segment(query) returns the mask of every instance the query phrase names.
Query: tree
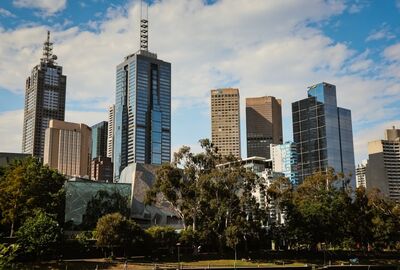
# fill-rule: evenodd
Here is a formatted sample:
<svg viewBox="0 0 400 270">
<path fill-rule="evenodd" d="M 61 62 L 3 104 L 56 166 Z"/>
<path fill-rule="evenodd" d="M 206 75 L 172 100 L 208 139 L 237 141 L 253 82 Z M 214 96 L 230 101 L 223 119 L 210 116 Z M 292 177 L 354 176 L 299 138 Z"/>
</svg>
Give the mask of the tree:
<svg viewBox="0 0 400 270">
<path fill-rule="evenodd" d="M 96 225 L 99 218 L 107 214 L 119 212 L 118 213 L 129 219 L 130 213 L 130 209 L 128 205 L 128 201 L 129 199 L 121 194 L 116 190 L 111 193 L 105 190 L 99 190 L 91 199 L 87 204 L 86 208 L 86 212 L 83 217 L 82 226 L 85 229 L 93 229 Z"/>
<path fill-rule="evenodd" d="M 17 253 L 19 249 L 19 245 L 17 244 L 9 244 L 11 245 L 1 244 L 0 242 L 0 269 L 10 269 L 10 265 L 15 259 L 17 255 Z"/>
<path fill-rule="evenodd" d="M 134 222 L 128 219 L 119 213 L 113 213 L 111 214 L 107 214 L 100 218 L 97 223 L 95 231 L 95 237 L 97 241 L 97 245 L 100 247 L 104 247 L 108 248 L 111 252 L 111 256 L 114 256 L 114 249 L 121 246 L 126 254 L 126 249 L 136 243 L 142 241 L 143 237 L 143 233 L 141 228 Z"/>
<path fill-rule="evenodd" d="M 217 247 L 221 253 L 225 245 L 225 231 L 228 226 L 235 225 L 244 232 L 242 236 L 246 243 L 251 239 L 259 239 L 259 233 L 262 223 L 262 215 L 259 207 L 251 193 L 257 185 L 257 176 L 245 168 L 236 160 L 232 157 L 222 157 L 208 139 L 200 140 L 203 152 L 196 154 L 192 153 L 189 147 L 183 146 L 174 156 L 174 161 L 170 164 L 165 164 L 157 171 L 156 182 L 147 194 L 146 203 L 153 203 L 158 194 L 162 194 L 178 213 L 183 221 L 185 228 L 191 227 L 194 232 L 198 232 L 201 243 L 210 247 Z M 230 161 L 229 166 L 216 166 L 226 161 Z"/>
<path fill-rule="evenodd" d="M 54 251 L 56 246 L 60 239 L 61 233 L 60 227 L 57 221 L 53 217 L 38 209 L 35 213 L 35 217 L 29 217 L 23 224 L 16 233 L 17 241 L 21 248 L 21 251 L 26 255 L 34 255 L 38 259 L 42 258 L 50 254 Z"/>
<path fill-rule="evenodd" d="M 153 226 L 144 231 L 150 236 L 151 240 L 152 238 L 153 246 L 164 248 L 173 249 L 175 246 L 178 240 L 178 234 L 176 233 L 174 228 L 167 226 Z"/>
<path fill-rule="evenodd" d="M 241 233 L 238 227 L 234 225 L 230 225 L 232 226 L 227 227 L 225 231 L 225 235 L 226 243 L 227 247 L 231 248 L 234 250 L 235 254 L 235 262 L 237 259 L 237 246 L 239 243 L 240 237 L 240 233 Z"/>
<path fill-rule="evenodd" d="M 51 169 L 47 166 L 43 166 L 39 160 L 31 157 L 21 161 L 16 161 L 12 164 L 6 167 L 4 175 L 0 179 L 0 208 L 2 215 L 2 222 L 10 226 L 10 237 L 12 237 L 17 226 L 33 215 L 35 209 L 40 209 L 50 214 L 54 214 L 58 222 L 62 224 L 64 220 L 64 212 L 65 194 L 63 188 L 66 178 L 56 171 Z"/>
</svg>

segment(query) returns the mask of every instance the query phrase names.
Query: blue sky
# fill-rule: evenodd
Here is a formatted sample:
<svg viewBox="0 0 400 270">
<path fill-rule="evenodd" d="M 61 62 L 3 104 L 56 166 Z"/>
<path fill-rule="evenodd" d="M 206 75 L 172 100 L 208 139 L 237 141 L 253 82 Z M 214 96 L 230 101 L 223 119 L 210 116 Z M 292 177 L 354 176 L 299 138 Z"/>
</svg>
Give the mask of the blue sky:
<svg viewBox="0 0 400 270">
<path fill-rule="evenodd" d="M 400 0 L 371 1 L 321 0 L 272 1 L 256 0 L 225 0 L 213 1 L 191 0 L 160 0 L 150 2 L 149 12 L 150 26 L 149 48 L 161 59 L 172 63 L 172 98 L 173 107 L 172 130 L 173 151 L 182 145 L 188 145 L 198 150 L 197 142 L 199 138 L 210 137 L 210 117 L 209 98 L 210 89 L 226 87 L 239 87 L 241 96 L 242 156 L 246 156 L 244 102 L 246 97 L 271 95 L 283 99 L 284 127 L 284 140 L 292 140 L 291 121 L 291 102 L 306 97 L 307 86 L 323 81 L 335 84 L 337 88 L 339 106 L 352 109 L 355 152 L 357 162 L 367 157 L 367 142 L 382 138 L 384 129 L 400 123 Z M 94 124 L 107 118 L 106 107 L 114 102 L 115 84 L 115 68 L 125 56 L 138 50 L 139 1 L 71 0 L 1 0 L 0 5 L 0 138 L 0 151 L 20 151 L 22 128 L 24 89 L 25 80 L 33 66 L 39 62 L 42 44 L 47 30 L 51 30 L 55 53 L 67 76 L 67 105 L 66 120 Z"/>
</svg>

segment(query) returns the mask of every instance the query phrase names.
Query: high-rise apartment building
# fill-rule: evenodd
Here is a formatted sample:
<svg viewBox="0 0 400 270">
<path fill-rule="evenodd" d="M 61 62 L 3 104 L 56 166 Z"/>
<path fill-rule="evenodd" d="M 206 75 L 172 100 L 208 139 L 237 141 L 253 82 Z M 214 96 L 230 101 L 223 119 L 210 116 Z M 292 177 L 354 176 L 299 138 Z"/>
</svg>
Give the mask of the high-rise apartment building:
<svg viewBox="0 0 400 270">
<path fill-rule="evenodd" d="M 240 104 L 239 89 L 226 88 L 222 89 L 211 90 L 211 119 L 212 143 L 217 147 L 220 154 L 227 156 L 231 154 L 237 158 L 241 157 L 240 137 Z"/>
<path fill-rule="evenodd" d="M 356 171 L 356 186 L 357 188 L 362 187 L 366 188 L 366 176 L 367 164 L 367 160 L 363 160 L 360 164 L 357 164 Z"/>
<path fill-rule="evenodd" d="M 85 177 L 89 178 L 90 174 L 89 172 L 90 168 L 91 152 L 91 129 L 87 125 L 67 122 L 52 119 L 49 123 L 49 127 L 46 129 L 44 159 L 44 164 L 48 164 L 52 168 L 56 169 L 61 173 L 68 176 Z"/>
<path fill-rule="evenodd" d="M 91 174 L 90 179 L 92 180 L 106 182 L 113 182 L 113 165 L 111 161 L 111 159 L 112 158 L 99 156 L 91 160 L 90 172 Z"/>
<path fill-rule="evenodd" d="M 378 188 L 383 193 L 393 200 L 400 201 L 400 129 L 393 128 L 386 130 L 384 140 L 373 141 L 368 143 L 368 151 L 369 157 L 366 176 L 366 183 L 367 189 Z"/>
<path fill-rule="evenodd" d="M 57 57 L 53 54 L 52 49 L 53 44 L 50 40 L 50 32 L 48 32 L 47 39 L 44 43 L 43 48 L 43 56 L 40 61 L 40 64 L 35 66 L 31 71 L 31 75 L 27 78 L 26 82 L 23 129 L 22 152 L 27 153 L 43 159 L 44 154 L 45 132 L 51 119 L 64 120 L 65 114 L 66 77 L 62 72 L 62 67 L 56 64 Z"/>
<path fill-rule="evenodd" d="M 107 150 L 108 128 L 108 123 L 105 121 L 101 121 L 103 122 L 98 123 L 91 127 L 92 141 L 92 148 L 91 159 L 94 159 L 98 157 L 107 157 Z"/>
<path fill-rule="evenodd" d="M 283 140 L 282 133 L 282 117 L 281 100 L 270 96 L 263 96 L 265 97 L 250 98 L 246 98 L 246 121 L 247 143 L 247 157 L 256 156 L 263 157 L 269 159 L 270 157 L 270 144 L 282 144 Z"/>
<path fill-rule="evenodd" d="M 108 108 L 108 127 L 107 146 L 107 157 L 111 158 L 111 162 L 113 159 L 113 154 L 114 132 L 114 125 L 115 119 L 114 115 L 115 105 L 113 105 Z"/>
<path fill-rule="evenodd" d="M 298 185 L 298 177 L 297 168 L 298 160 L 296 144 L 292 142 L 286 142 L 283 144 L 271 144 L 270 149 L 271 154 L 270 154 L 272 162 L 272 171 L 277 172 L 283 173 L 285 177 L 287 177 L 294 186 Z"/>
<path fill-rule="evenodd" d="M 354 153 L 351 116 L 351 111 L 337 106 L 336 95 L 336 86 L 324 82 L 312 86 L 308 88 L 308 98 L 292 103 L 293 129 L 294 142 L 296 143 L 298 156 L 298 174 L 300 183 L 308 176 L 317 171 L 324 171 L 332 167 L 336 172 L 342 172 L 347 175 L 351 174 L 351 186 L 355 187 L 355 175 Z"/>
<path fill-rule="evenodd" d="M 146 19 L 141 19 L 141 43 L 140 50 L 133 54 L 126 56 L 123 62 L 116 67 L 116 97 L 114 115 L 115 119 L 114 126 L 114 156 L 113 160 L 114 164 L 114 179 L 118 181 L 120 173 L 127 165 L 132 163 L 155 164 L 161 164 L 165 162 L 170 162 L 171 154 L 171 64 L 157 58 L 157 55 L 148 51 L 147 31 L 148 27 L 148 23 Z"/>
</svg>

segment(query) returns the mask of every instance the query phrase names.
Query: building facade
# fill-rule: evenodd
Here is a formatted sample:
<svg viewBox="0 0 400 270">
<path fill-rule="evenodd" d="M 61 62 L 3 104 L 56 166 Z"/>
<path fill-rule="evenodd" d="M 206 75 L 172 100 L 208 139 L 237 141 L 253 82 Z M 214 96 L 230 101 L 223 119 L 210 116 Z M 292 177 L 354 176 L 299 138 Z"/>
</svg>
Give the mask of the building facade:
<svg viewBox="0 0 400 270">
<path fill-rule="evenodd" d="M 170 162 L 171 152 L 171 64 L 167 62 L 157 59 L 157 55 L 141 49 L 137 53 L 127 56 L 123 62 L 117 66 L 117 74 L 116 93 L 114 133 L 114 177 L 117 181 L 121 172 L 127 165 L 132 163 L 153 164 L 159 165 L 165 162 Z"/>
<path fill-rule="evenodd" d="M 362 187 L 367 188 L 366 182 L 367 161 L 365 160 L 364 160 L 361 162 L 363 163 L 357 164 L 356 171 L 356 186 L 357 188 Z"/>
<path fill-rule="evenodd" d="M 351 175 L 350 185 L 355 188 L 355 174 L 354 153 L 351 116 L 351 111 L 337 106 L 336 95 L 336 86 L 324 82 L 309 87 L 308 92 L 308 98 L 292 103 L 293 129 L 294 142 L 296 143 L 298 156 L 298 175 L 300 184 L 308 176 L 317 171 L 324 171 L 332 167 L 336 172 L 342 172 L 347 175 Z"/>
<path fill-rule="evenodd" d="M 91 149 L 92 151 L 91 155 L 91 159 L 94 159 L 98 157 L 107 157 L 107 151 L 108 129 L 108 122 L 104 121 L 101 122 L 96 124 L 91 127 L 92 141 L 92 145 Z"/>
<path fill-rule="evenodd" d="M 100 156 L 91 160 L 90 173 L 91 173 L 90 178 L 92 180 L 106 182 L 113 182 L 113 165 L 111 161 L 111 158 L 107 157 Z"/>
<path fill-rule="evenodd" d="M 282 129 L 282 117 L 281 100 L 270 96 L 264 96 L 266 97 L 246 98 L 246 124 L 247 146 L 247 157 L 256 156 L 263 157 L 269 159 L 270 157 L 270 144 L 282 144 L 283 140 Z"/>
<path fill-rule="evenodd" d="M 299 184 L 297 168 L 298 163 L 297 148 L 295 143 L 291 142 L 286 142 L 283 144 L 271 144 L 271 150 L 272 170 L 275 172 L 279 172 L 284 174 L 284 176 L 288 178 L 292 184 L 296 186 Z"/>
<path fill-rule="evenodd" d="M 366 183 L 367 189 L 371 189 L 376 188 L 393 200 L 400 201 L 400 129 L 393 128 L 386 130 L 384 140 L 373 141 L 368 143 L 368 153 L 369 157 L 366 176 Z"/>
<path fill-rule="evenodd" d="M 44 164 L 48 164 L 52 168 L 56 169 L 63 174 L 70 177 L 76 176 L 89 178 L 90 173 L 91 147 L 91 129 L 87 125 L 67 122 L 52 119 L 49 123 L 49 127 L 46 129 L 44 159 Z"/>
<path fill-rule="evenodd" d="M 107 144 L 107 157 L 111 158 L 111 161 L 113 161 L 113 154 L 114 132 L 114 127 L 115 119 L 114 115 L 115 105 L 113 105 L 108 108 L 108 125 Z"/>
<path fill-rule="evenodd" d="M 52 52 L 52 48 L 53 44 L 50 40 L 50 33 L 48 32 L 47 40 L 43 44 L 43 56 L 40 61 L 40 64 L 36 66 L 32 69 L 31 74 L 26 80 L 25 96 L 24 115 L 23 129 L 22 150 L 23 153 L 31 154 L 36 157 L 43 158 L 44 154 L 45 132 L 51 119 L 64 120 L 65 114 L 66 77 L 62 71 L 62 67 L 56 64 L 57 57 Z"/>
<path fill-rule="evenodd" d="M 16 161 L 18 160 L 22 160 L 26 159 L 31 156 L 30 154 L 16 153 L 4 152 L 0 152 L 0 167 L 4 167 L 11 164 Z"/>
<path fill-rule="evenodd" d="M 241 158 L 240 133 L 240 104 L 239 89 L 227 88 L 225 89 L 221 89 L 211 90 L 211 120 L 212 142 L 218 149 L 219 153 L 225 156 L 232 154 L 237 158 Z"/>
</svg>

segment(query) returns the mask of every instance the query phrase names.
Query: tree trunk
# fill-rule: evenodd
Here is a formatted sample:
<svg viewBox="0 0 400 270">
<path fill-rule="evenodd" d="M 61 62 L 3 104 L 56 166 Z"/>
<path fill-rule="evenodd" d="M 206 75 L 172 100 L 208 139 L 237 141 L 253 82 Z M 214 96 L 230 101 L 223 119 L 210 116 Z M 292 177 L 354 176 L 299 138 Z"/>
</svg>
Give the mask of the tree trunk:
<svg viewBox="0 0 400 270">
<path fill-rule="evenodd" d="M 11 224 L 10 232 L 10 236 L 8 237 L 12 238 L 14 233 L 14 219 Z"/>
</svg>

